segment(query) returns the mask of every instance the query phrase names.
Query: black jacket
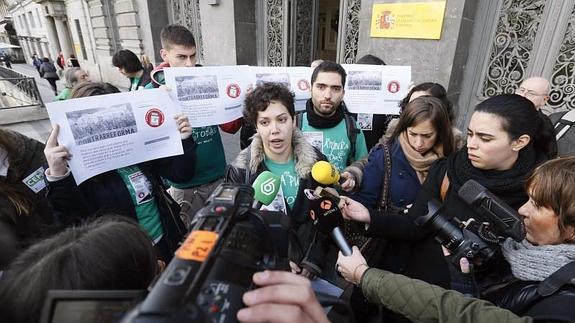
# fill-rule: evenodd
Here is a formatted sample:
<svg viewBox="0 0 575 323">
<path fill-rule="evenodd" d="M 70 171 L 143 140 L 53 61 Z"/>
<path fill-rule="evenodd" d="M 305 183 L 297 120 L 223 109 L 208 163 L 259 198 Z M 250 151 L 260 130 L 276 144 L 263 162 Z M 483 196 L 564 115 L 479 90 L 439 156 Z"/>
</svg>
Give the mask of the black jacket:
<svg viewBox="0 0 575 323">
<path fill-rule="evenodd" d="M 296 169 L 299 179 L 299 188 L 293 209 L 287 211 L 291 221 L 291 225 L 288 258 L 292 261 L 316 275 L 320 274 L 324 266 L 325 257 L 331 245 L 330 238 L 316 231 L 309 215 L 310 206 L 309 201 L 305 196 L 304 189 L 314 189 L 320 185 L 311 178 L 311 168 L 315 162 L 326 159 L 320 152 L 308 143 L 298 129 L 294 129 L 293 142 Z M 228 166 L 225 182 L 245 183 L 246 166 L 249 153 L 250 165 L 249 185 L 253 183 L 259 174 L 267 170 L 264 161 L 265 157 L 261 139 L 256 133 L 251 144 L 239 154 L 235 161 Z"/>
<path fill-rule="evenodd" d="M 129 192 L 120 175 L 114 170 L 99 175 L 89 179 L 77 186 L 72 175 L 56 182 L 47 182 L 47 196 L 54 210 L 55 217 L 64 225 L 73 225 L 90 216 L 96 216 L 106 213 L 114 213 L 137 219 L 136 212 Z M 171 251 L 175 251 L 186 232 L 185 227 L 179 216 L 179 206 L 166 194 L 162 194 L 161 190 L 166 190 L 162 181 L 162 177 L 174 181 L 188 181 L 194 176 L 195 150 L 196 145 L 192 138 L 182 141 L 185 154 L 150 161 L 138 164 L 138 166 L 152 184 L 154 196 L 157 202 L 164 231 L 164 235 Z"/>
<path fill-rule="evenodd" d="M 567 313 L 571 319 L 575 318 L 575 306 L 565 307 L 563 302 L 567 302 L 571 304 L 575 304 L 575 286 L 569 284 L 565 285 L 556 292 L 548 296 L 543 296 L 537 291 L 541 282 L 515 280 L 485 297 L 486 299 L 500 307 L 507 309 L 520 316 L 535 316 L 537 313 L 542 314 L 541 308 L 543 304 L 549 302 L 546 306 L 545 316 L 556 314 Z"/>
<path fill-rule="evenodd" d="M 14 237 L 15 250 L 11 250 L 4 244 L 1 251 L 0 270 L 2 269 L 2 262 L 6 263 L 22 249 L 26 248 L 37 240 L 56 232 L 58 228 L 54 223 L 51 210 L 45 195 L 47 190 L 45 188 L 36 193 L 24 183 L 24 179 L 42 168 L 45 161 L 43 144 L 33 139 L 9 130 L 0 129 L 0 136 L 12 144 L 15 150 L 12 154 L 8 156 L 9 166 L 6 176 L 0 176 L 0 185 L 6 189 L 0 190 L 0 225 Z M 12 194 L 21 196 L 29 202 L 29 212 L 21 215 L 10 198 Z M 6 233 L 0 240 L 9 238 Z"/>
</svg>

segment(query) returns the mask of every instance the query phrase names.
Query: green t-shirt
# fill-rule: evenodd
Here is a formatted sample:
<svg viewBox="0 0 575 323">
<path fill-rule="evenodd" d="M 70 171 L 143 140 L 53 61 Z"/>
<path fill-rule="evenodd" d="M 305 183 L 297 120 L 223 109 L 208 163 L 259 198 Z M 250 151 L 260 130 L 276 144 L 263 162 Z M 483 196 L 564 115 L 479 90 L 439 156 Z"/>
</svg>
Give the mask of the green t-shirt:
<svg viewBox="0 0 575 323">
<path fill-rule="evenodd" d="M 176 183 L 170 182 L 171 185 L 177 188 L 184 189 L 209 183 L 224 176 L 226 164 L 225 153 L 218 126 L 207 126 L 205 127 L 192 128 L 192 136 L 197 145 L 196 150 L 196 162 L 194 176 L 190 182 L 182 183 Z"/>
<path fill-rule="evenodd" d="M 133 165 L 117 169 L 117 171 L 123 180 L 132 198 L 139 224 L 145 230 L 155 243 L 160 239 L 163 234 L 163 230 L 158 207 L 152 191 L 152 186 L 150 182 L 147 178 L 141 171 L 137 165 Z"/>
<path fill-rule="evenodd" d="M 268 170 L 274 174 L 281 177 L 281 187 L 285 201 L 286 201 L 290 209 L 293 209 L 297 196 L 299 187 L 299 179 L 295 170 L 295 163 L 292 157 L 288 162 L 283 164 L 275 162 L 265 157 L 264 163 Z"/>
<path fill-rule="evenodd" d="M 68 88 L 64 88 L 55 98 L 55 100 L 59 100 L 57 101 L 63 100 L 67 100 L 71 98 L 72 90 L 73 89 Z"/>
<path fill-rule="evenodd" d="M 138 90 L 138 85 L 140 81 L 140 80 L 141 79 L 136 77 L 131 79 L 131 86 L 130 91 L 134 91 Z"/>
<path fill-rule="evenodd" d="M 334 127 L 322 129 L 315 128 L 309 125 L 307 118 L 307 113 L 304 113 L 302 120 L 302 130 L 308 139 L 309 138 L 313 138 L 312 141 L 320 142 L 322 153 L 327 157 L 328 161 L 334 165 L 339 171 L 341 171 L 352 162 L 360 159 L 368 154 L 365 138 L 363 132 L 358 132 L 356 139 L 356 147 L 355 156 L 349 157 L 351 146 L 346 127 L 345 119 L 344 119 Z M 313 137 L 309 137 L 307 133 L 314 136 Z M 317 136 L 313 135 L 314 133 L 319 135 Z"/>
<path fill-rule="evenodd" d="M 211 126 L 192 128 L 192 136 L 197 145 L 196 150 L 196 162 L 193 180 L 183 183 L 176 183 L 168 181 L 171 186 L 181 189 L 185 189 L 206 184 L 224 176 L 226 165 L 225 153 L 218 126 Z M 164 84 L 163 71 L 155 73 L 156 78 L 160 83 Z M 149 82 L 145 87 L 147 89 L 154 89 L 153 82 Z"/>
</svg>

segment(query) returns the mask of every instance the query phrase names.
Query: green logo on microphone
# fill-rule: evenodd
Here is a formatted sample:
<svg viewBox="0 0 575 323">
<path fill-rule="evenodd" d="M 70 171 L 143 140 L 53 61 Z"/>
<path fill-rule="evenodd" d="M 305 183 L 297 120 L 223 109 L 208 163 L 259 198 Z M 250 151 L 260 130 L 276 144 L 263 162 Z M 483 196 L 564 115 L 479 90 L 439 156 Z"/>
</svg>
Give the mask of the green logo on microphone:
<svg viewBox="0 0 575 323">
<path fill-rule="evenodd" d="M 261 188 L 261 192 L 265 195 L 271 195 L 276 191 L 275 188 L 275 178 L 270 178 L 268 179 L 262 183 Z"/>
</svg>

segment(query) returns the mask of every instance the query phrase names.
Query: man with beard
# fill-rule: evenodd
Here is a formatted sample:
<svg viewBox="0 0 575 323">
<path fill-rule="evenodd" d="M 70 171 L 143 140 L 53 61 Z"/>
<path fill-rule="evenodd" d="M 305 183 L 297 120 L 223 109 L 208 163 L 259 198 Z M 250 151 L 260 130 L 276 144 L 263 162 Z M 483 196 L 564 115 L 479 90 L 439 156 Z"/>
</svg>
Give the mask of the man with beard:
<svg viewBox="0 0 575 323">
<path fill-rule="evenodd" d="M 330 61 L 324 61 L 314 69 L 311 78 L 311 96 L 306 105 L 306 111 L 296 118 L 298 126 L 311 142 L 320 142 L 322 147 L 317 147 L 338 170 L 342 171 L 353 162 L 368 154 L 364 135 L 358 128 L 355 120 L 348 111 L 343 100 L 345 92 L 344 88 L 347 74 L 341 65 Z M 356 181 L 362 177 L 359 169 L 351 167 L 341 175 L 347 180 L 342 186 L 354 186 Z"/>
</svg>

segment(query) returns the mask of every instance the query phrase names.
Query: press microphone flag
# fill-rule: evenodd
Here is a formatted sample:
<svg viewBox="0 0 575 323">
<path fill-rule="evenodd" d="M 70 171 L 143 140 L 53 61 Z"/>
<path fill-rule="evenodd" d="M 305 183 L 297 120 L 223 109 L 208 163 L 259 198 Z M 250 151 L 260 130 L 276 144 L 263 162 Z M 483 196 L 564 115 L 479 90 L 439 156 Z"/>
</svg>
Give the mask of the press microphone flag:
<svg viewBox="0 0 575 323">
<path fill-rule="evenodd" d="M 341 178 L 338 170 L 333 165 L 326 161 L 317 161 L 312 167 L 311 174 L 313 179 L 317 182 L 323 185 L 330 185 L 343 182 L 343 178 Z"/>
<path fill-rule="evenodd" d="M 343 224 L 343 217 L 341 212 L 335 201 L 328 197 L 320 197 L 319 199 L 312 201 L 310 212 L 310 216 L 314 222 L 314 224 L 319 231 L 332 237 L 334 241 L 344 256 L 348 256 L 352 255 L 352 250 L 345 238 L 340 228 Z"/>
<path fill-rule="evenodd" d="M 252 185 L 254 189 L 254 198 L 255 202 L 253 207 L 256 209 L 260 209 L 264 205 L 269 205 L 275 198 L 280 188 L 281 182 L 280 177 L 274 174 L 269 171 L 263 171 L 255 180 Z"/>
</svg>

